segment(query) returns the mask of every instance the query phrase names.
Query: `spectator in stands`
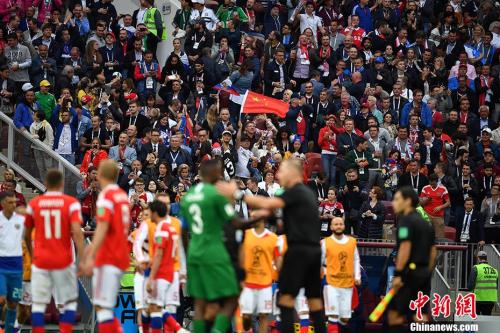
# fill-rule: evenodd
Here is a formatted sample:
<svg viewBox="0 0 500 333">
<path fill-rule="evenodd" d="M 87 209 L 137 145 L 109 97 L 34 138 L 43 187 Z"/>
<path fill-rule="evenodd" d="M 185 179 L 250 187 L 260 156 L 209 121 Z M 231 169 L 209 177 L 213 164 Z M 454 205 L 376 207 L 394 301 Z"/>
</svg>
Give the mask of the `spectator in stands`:
<svg viewBox="0 0 500 333">
<path fill-rule="evenodd" d="M 54 135 L 53 130 L 49 122 L 46 120 L 44 111 L 39 110 L 34 113 L 33 122 L 30 127 L 30 133 L 33 137 L 33 139 L 37 139 L 47 146 L 48 149 L 52 149 L 54 141 Z M 32 145 L 34 156 L 39 172 L 40 178 L 45 180 L 45 175 L 47 170 L 53 167 L 53 158 L 46 152 L 41 149 L 36 145 Z"/>
<path fill-rule="evenodd" d="M 13 119 L 15 126 L 19 129 L 23 131 L 29 131 L 30 127 L 33 122 L 33 113 L 35 106 L 35 94 L 33 90 L 33 86 L 29 83 L 24 83 L 22 89 L 24 96 L 21 101 L 17 104 Z"/>
<path fill-rule="evenodd" d="M 467 197 L 464 201 L 463 207 L 457 207 L 457 213 L 456 211 L 454 226 L 456 230 L 456 236 L 455 241 L 462 243 L 472 243 L 482 245 L 484 245 L 484 216 L 481 214 L 480 209 L 475 209 L 474 199 L 471 197 Z"/>
<path fill-rule="evenodd" d="M 97 178 L 97 170 L 94 166 L 90 166 L 86 173 L 82 173 L 82 180 L 78 181 L 76 189 L 77 193 L 77 198 L 81 201 L 82 211 L 82 217 L 83 223 L 82 227 L 86 230 L 90 230 L 95 228 L 96 204 L 98 195 L 100 191 L 100 187 Z"/>
<path fill-rule="evenodd" d="M 4 53 L 7 58 L 7 64 L 11 70 L 10 77 L 16 84 L 16 89 L 20 90 L 24 83 L 30 82 L 30 77 L 28 71 L 32 64 L 32 60 L 31 55 L 29 50 L 26 46 L 19 44 L 18 39 L 16 33 L 10 33 L 7 36 L 7 43 L 8 45 L 5 49 Z"/>
<path fill-rule="evenodd" d="M 100 162 L 108 158 L 108 153 L 102 149 L 99 137 L 94 137 L 91 142 L 91 146 L 84 155 L 80 170 L 81 173 L 88 173 L 88 169 L 91 167 L 98 169 Z"/>
<path fill-rule="evenodd" d="M 448 192 L 445 186 L 438 184 L 438 175 L 434 174 L 429 175 L 429 185 L 424 186 L 419 195 L 420 197 L 420 202 L 428 216 L 434 228 L 436 237 L 439 238 L 444 238 L 444 221 L 445 209 L 450 206 L 450 200 Z"/>
<path fill-rule="evenodd" d="M 14 104 L 16 96 L 20 93 L 16 91 L 15 83 L 10 77 L 10 71 L 8 65 L 2 65 L 0 68 L 0 111 L 12 117 L 14 110 Z"/>
<path fill-rule="evenodd" d="M 21 208 L 27 207 L 26 206 L 26 200 L 24 196 L 21 192 L 21 190 L 17 191 L 16 188 L 20 187 L 18 183 L 15 179 L 4 179 L 0 188 L 1 192 L 10 192 L 15 194 L 16 198 L 16 207 Z M 0 211 L 1 209 L 2 208 L 0 204 Z"/>
<path fill-rule="evenodd" d="M 481 208 L 481 213 L 483 214 L 485 221 L 485 227 L 488 227 L 488 225 L 495 224 L 494 217 L 497 212 L 498 203 L 500 202 L 500 186 L 494 183 L 491 188 L 491 193 L 482 201 Z"/>
<path fill-rule="evenodd" d="M 408 172 L 402 174 L 398 181 L 398 188 L 405 186 L 411 186 L 417 193 L 421 193 L 423 187 L 429 184 L 428 178 L 424 174 L 420 172 L 420 168 L 421 164 L 417 160 L 413 159 L 408 162 Z"/>
<path fill-rule="evenodd" d="M 360 217 L 358 230 L 359 230 L 357 235 L 359 238 L 378 239 L 382 239 L 383 233 L 383 225 L 385 218 L 385 208 L 381 201 L 383 194 L 381 187 L 375 186 L 368 192 L 368 200 L 363 202 L 359 211 Z"/>
<path fill-rule="evenodd" d="M 109 158 L 117 161 L 120 169 L 120 177 L 123 175 L 128 175 L 131 171 L 131 166 L 133 161 L 137 159 L 137 154 L 136 150 L 128 145 L 129 141 L 128 135 L 123 131 L 119 136 L 118 141 L 118 145 L 111 147 L 109 153 Z"/>
<path fill-rule="evenodd" d="M 54 141 L 54 151 L 69 162 L 74 165 L 76 160 L 75 155 L 78 148 L 78 140 L 77 136 L 78 130 L 78 116 L 66 109 L 63 109 L 60 114 L 54 113 L 52 116 L 52 122 L 54 125 L 55 130 Z"/>
<path fill-rule="evenodd" d="M 360 186 L 358 177 L 358 173 L 356 169 L 348 169 L 345 175 L 346 179 L 346 183 L 342 190 L 341 202 L 343 203 L 345 211 L 346 229 L 346 234 L 358 234 L 358 223 L 360 216 L 359 212 L 361 205 L 366 199 L 366 192 L 362 191 Z"/>
<path fill-rule="evenodd" d="M 16 174 L 13 169 L 8 168 L 7 167 L 3 173 L 3 180 L 16 180 Z M 21 192 L 21 184 L 20 186 L 18 182 L 16 185 L 15 191 L 17 192 Z M 4 185 L 0 184 L 0 192 L 4 192 L 5 191 L 2 186 Z"/>
</svg>

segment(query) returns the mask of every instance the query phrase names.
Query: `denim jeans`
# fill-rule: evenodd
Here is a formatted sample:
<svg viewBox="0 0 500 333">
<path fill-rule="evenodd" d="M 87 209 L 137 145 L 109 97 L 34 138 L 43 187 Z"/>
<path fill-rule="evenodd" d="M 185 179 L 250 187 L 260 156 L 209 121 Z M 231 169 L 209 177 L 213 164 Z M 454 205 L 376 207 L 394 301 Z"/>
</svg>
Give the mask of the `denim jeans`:
<svg viewBox="0 0 500 333">
<path fill-rule="evenodd" d="M 326 182 L 329 186 L 335 186 L 336 184 L 336 167 L 335 165 L 336 155 L 332 154 L 321 154 L 322 160 L 322 164 L 325 178 Z"/>
</svg>

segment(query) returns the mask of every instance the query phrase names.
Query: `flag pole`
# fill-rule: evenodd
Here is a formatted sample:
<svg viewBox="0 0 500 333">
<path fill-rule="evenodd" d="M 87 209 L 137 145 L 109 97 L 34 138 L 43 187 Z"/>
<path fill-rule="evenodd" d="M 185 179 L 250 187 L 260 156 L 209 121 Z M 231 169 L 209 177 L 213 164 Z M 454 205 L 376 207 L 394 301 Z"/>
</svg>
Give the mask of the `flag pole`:
<svg viewBox="0 0 500 333">
<path fill-rule="evenodd" d="M 249 90 L 247 90 L 244 95 L 242 101 L 240 108 L 240 118 L 241 120 L 241 115 L 243 112 L 242 113 L 243 107 L 244 105 L 248 96 Z"/>
</svg>

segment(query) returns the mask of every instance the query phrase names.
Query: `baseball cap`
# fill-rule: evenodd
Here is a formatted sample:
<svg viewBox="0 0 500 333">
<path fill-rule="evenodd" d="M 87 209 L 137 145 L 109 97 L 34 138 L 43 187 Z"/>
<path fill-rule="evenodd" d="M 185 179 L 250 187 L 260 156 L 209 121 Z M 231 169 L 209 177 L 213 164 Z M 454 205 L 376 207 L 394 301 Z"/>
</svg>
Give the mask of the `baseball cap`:
<svg viewBox="0 0 500 333">
<path fill-rule="evenodd" d="M 122 76 L 120 72 L 116 71 L 114 73 L 113 71 L 112 77 L 117 77 L 122 78 Z"/>
<path fill-rule="evenodd" d="M 382 57 L 378 57 L 376 58 L 375 59 L 375 63 L 384 63 L 385 61 L 386 60 Z"/>
<path fill-rule="evenodd" d="M 110 31 L 106 33 L 106 36 L 110 35 L 114 38 L 112 39 L 116 39 L 115 34 L 111 31 Z"/>
<path fill-rule="evenodd" d="M 33 89 L 34 88 L 32 84 L 28 82 L 28 83 L 23 84 L 22 87 L 23 92 L 26 92 Z"/>
<path fill-rule="evenodd" d="M 486 252 L 481 250 L 482 251 L 478 251 L 477 256 L 478 257 L 485 258 L 487 257 L 487 253 Z"/>
<path fill-rule="evenodd" d="M 42 80 L 39 85 L 41 87 L 47 87 L 51 86 L 50 82 L 47 80 Z"/>
<path fill-rule="evenodd" d="M 205 0 L 192 0 L 193 5 L 195 3 L 201 4 L 205 4 Z"/>
<path fill-rule="evenodd" d="M 490 128 L 486 127 L 484 127 L 481 132 L 483 133 L 486 132 L 490 134 L 490 136 L 492 132 Z"/>
<path fill-rule="evenodd" d="M 228 130 L 224 130 L 222 134 L 223 135 L 227 134 L 232 135 L 232 133 Z"/>
</svg>

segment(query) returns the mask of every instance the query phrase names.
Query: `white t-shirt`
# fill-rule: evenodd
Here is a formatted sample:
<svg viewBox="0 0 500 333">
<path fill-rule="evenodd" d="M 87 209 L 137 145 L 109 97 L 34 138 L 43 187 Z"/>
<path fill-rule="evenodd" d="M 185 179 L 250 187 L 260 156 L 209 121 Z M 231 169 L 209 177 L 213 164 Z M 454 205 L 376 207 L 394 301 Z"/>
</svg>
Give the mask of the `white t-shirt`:
<svg viewBox="0 0 500 333">
<path fill-rule="evenodd" d="M 63 129 L 61 134 L 59 138 L 59 142 L 56 151 L 59 154 L 72 154 L 71 139 L 71 129 L 69 124 L 63 125 Z"/>
<path fill-rule="evenodd" d="M 299 14 L 300 22 L 300 30 L 302 34 L 307 28 L 311 29 L 315 38 L 317 37 L 317 31 L 319 27 L 322 27 L 322 19 L 314 14 L 310 16 L 306 14 Z"/>
<path fill-rule="evenodd" d="M 0 263 L 3 257 L 18 257 L 22 256 L 22 242 L 24 230 L 25 216 L 15 213 L 8 219 L 4 216 L 3 211 L 0 214 Z"/>
</svg>

